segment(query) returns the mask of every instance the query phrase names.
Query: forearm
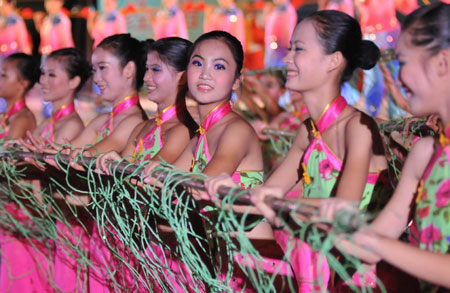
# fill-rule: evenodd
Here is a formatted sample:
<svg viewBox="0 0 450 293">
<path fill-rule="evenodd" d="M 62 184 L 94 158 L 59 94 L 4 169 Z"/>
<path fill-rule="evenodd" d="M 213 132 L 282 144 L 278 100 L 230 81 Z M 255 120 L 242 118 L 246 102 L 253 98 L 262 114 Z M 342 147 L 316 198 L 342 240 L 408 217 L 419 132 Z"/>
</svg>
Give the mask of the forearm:
<svg viewBox="0 0 450 293">
<path fill-rule="evenodd" d="M 380 238 L 377 244 L 374 248 L 375 252 L 381 256 L 386 261 L 412 275 L 431 283 L 450 288 L 450 255 L 430 252 L 394 239 L 388 238 Z"/>
</svg>

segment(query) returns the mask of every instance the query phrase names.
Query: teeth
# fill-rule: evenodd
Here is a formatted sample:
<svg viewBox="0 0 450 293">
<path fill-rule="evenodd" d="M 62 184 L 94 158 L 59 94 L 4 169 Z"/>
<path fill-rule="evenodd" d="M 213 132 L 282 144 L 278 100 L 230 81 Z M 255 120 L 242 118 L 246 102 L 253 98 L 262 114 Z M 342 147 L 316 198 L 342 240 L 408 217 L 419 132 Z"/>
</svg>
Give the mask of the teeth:
<svg viewBox="0 0 450 293">
<path fill-rule="evenodd" d="M 156 89 L 156 87 L 155 86 L 151 86 L 146 88 L 151 91 L 152 91 Z"/>
<path fill-rule="evenodd" d="M 288 71 L 287 74 L 287 76 L 296 76 L 297 74 L 297 72 L 292 71 Z"/>
<path fill-rule="evenodd" d="M 211 89 L 213 88 L 207 85 L 198 85 L 199 88 L 204 89 Z"/>
</svg>

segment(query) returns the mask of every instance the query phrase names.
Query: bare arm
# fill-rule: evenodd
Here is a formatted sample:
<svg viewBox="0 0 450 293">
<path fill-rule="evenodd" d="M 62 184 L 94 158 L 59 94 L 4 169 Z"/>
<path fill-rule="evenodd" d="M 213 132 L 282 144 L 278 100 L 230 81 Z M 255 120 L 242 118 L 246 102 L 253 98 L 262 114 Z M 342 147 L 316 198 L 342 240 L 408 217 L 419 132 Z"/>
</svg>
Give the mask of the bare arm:
<svg viewBox="0 0 450 293">
<path fill-rule="evenodd" d="M 223 173 L 231 175 L 235 172 L 243 159 L 247 154 L 249 150 L 249 136 L 254 135 L 254 133 L 251 127 L 239 119 L 239 120 L 228 125 L 217 144 L 218 145 L 210 161 L 204 170 L 203 173 L 209 176 L 216 176 Z"/>
<path fill-rule="evenodd" d="M 161 159 L 168 163 L 173 163 L 183 152 L 186 148 L 190 141 L 189 130 L 183 125 L 179 125 L 169 130 L 171 132 L 167 134 L 164 140 L 164 144 L 161 150 L 154 156 L 154 160 L 159 160 Z"/>
<path fill-rule="evenodd" d="M 404 230 L 408 224 L 411 206 L 415 196 L 420 179 L 422 176 L 428 163 L 431 159 L 434 149 L 434 139 L 430 137 L 422 139 L 415 144 L 410 152 L 403 168 L 402 176 L 392 197 L 384 209 L 371 224 L 371 228 L 381 235 L 392 238 L 398 238 Z"/>
<path fill-rule="evenodd" d="M 194 157 L 194 148 L 196 147 L 198 139 L 198 136 L 194 136 L 190 141 L 181 155 L 174 161 L 173 165 L 177 168 L 187 172 L 191 169 L 192 161 Z"/>
<path fill-rule="evenodd" d="M 59 144 L 63 144 L 77 137 L 83 131 L 84 127 L 83 123 L 79 117 L 75 118 L 70 120 L 71 121 L 64 122 L 64 125 L 60 128 L 58 130 L 55 134 L 55 143 Z"/>
<path fill-rule="evenodd" d="M 87 144 L 94 144 L 99 132 L 101 128 L 108 119 L 109 115 L 107 114 L 103 114 L 98 116 L 97 116 L 93 121 L 86 126 L 79 136 L 72 140 L 71 143 L 74 147 L 79 148 L 83 147 Z"/>
<path fill-rule="evenodd" d="M 24 111 L 16 117 L 15 116 L 11 122 L 10 127 L 8 134 L 12 139 L 16 139 L 25 137 L 27 131 L 33 131 L 36 126 L 36 121 L 33 115 L 30 111 L 26 110 L 27 111 Z"/>
<path fill-rule="evenodd" d="M 122 157 L 130 156 L 134 154 L 136 147 L 137 139 L 142 131 L 145 127 L 149 121 L 143 121 L 143 122 L 139 124 L 134 128 L 129 137 L 125 147 L 121 154 Z"/>
<path fill-rule="evenodd" d="M 142 118 L 134 116 L 123 119 L 120 123 L 119 123 L 111 134 L 98 143 L 96 145 L 97 152 L 106 152 L 114 150 L 118 152 L 122 152 L 126 146 L 129 137 L 131 133 L 138 124 L 142 122 Z"/>
<path fill-rule="evenodd" d="M 341 177 L 336 194 L 336 198 L 342 198 L 352 200 L 361 200 L 366 183 L 369 171 L 369 165 L 370 161 L 373 156 L 372 151 L 372 146 L 373 142 L 372 137 L 372 133 L 369 128 L 360 123 L 361 116 L 359 114 L 352 118 L 351 118 L 346 127 L 345 136 L 345 143 L 346 147 L 345 154 L 345 159 Z"/>
<path fill-rule="evenodd" d="M 281 164 L 267 180 L 264 185 L 269 186 L 275 187 L 276 186 L 281 188 L 283 194 L 289 191 L 300 179 L 299 168 L 301 159 L 305 151 L 309 144 L 308 131 L 305 125 L 302 124 L 295 138 L 292 146 L 288 153 Z"/>
<path fill-rule="evenodd" d="M 410 274 L 419 278 L 438 285 L 450 288 L 450 278 L 448 277 L 450 274 L 450 255 L 446 254 L 430 252 L 400 241 L 398 240 L 370 233 L 358 233 L 354 238 L 357 243 L 366 247 L 379 255 L 383 259 L 393 265 Z"/>
</svg>

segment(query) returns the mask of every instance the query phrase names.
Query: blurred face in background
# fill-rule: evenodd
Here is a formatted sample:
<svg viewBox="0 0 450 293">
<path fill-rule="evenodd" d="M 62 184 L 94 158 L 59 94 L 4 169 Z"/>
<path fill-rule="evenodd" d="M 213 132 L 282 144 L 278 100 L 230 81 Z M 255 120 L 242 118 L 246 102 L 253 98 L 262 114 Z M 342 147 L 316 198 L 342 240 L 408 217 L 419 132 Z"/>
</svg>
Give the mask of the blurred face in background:
<svg viewBox="0 0 450 293">
<path fill-rule="evenodd" d="M 63 7 L 64 1 L 60 0 L 45 0 L 44 4 L 46 11 L 50 14 L 56 14 L 60 12 Z"/>
<path fill-rule="evenodd" d="M 103 7 L 105 11 L 105 12 L 109 13 L 117 9 L 118 4 L 116 0 L 103 0 Z"/>
</svg>

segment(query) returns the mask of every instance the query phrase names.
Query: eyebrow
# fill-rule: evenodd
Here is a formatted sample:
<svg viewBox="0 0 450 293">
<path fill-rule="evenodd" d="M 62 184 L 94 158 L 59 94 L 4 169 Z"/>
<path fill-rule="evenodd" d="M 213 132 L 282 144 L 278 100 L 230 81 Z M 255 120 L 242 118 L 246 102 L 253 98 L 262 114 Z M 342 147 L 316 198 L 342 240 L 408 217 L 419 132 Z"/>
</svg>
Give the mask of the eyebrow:
<svg viewBox="0 0 450 293">
<path fill-rule="evenodd" d="M 223 58 L 216 58 L 212 61 L 222 61 L 228 64 L 230 63 L 225 59 Z M 195 58 L 196 57 L 202 60 L 206 60 L 201 56 L 196 54 L 197 55 L 193 55 L 191 59 Z"/>
</svg>

